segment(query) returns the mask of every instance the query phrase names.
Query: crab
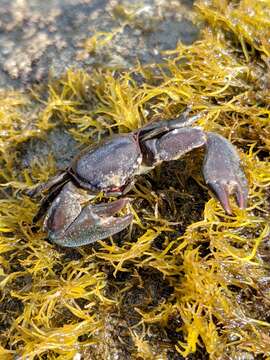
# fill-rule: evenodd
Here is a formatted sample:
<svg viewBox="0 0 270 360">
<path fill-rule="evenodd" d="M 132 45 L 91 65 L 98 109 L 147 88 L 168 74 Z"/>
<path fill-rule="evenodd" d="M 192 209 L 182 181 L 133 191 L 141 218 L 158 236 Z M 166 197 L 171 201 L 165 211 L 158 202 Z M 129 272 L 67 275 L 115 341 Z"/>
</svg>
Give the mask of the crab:
<svg viewBox="0 0 270 360">
<path fill-rule="evenodd" d="M 43 227 L 47 233 L 49 241 L 65 247 L 76 247 L 92 243 L 104 239 L 121 231 L 131 224 L 133 217 L 132 213 L 119 217 L 113 216 L 126 206 L 130 200 L 126 195 L 136 180 L 137 175 L 148 172 L 161 163 L 179 159 L 185 154 L 197 148 L 205 147 L 205 155 L 202 170 L 205 181 L 210 190 L 219 201 L 227 214 L 232 214 L 229 196 L 234 194 L 238 206 L 242 209 L 246 208 L 248 193 L 248 185 L 246 177 L 241 167 L 240 159 L 236 150 L 232 144 L 222 136 L 216 133 L 203 131 L 199 126 L 192 126 L 202 114 L 190 116 L 186 111 L 175 119 L 156 122 L 151 123 L 133 132 L 119 134 L 104 140 L 100 143 L 88 147 L 72 160 L 67 169 L 44 184 L 35 192 L 47 194 L 42 201 L 38 214 L 34 218 L 35 222 L 44 216 Z M 114 196 L 120 198 L 111 202 L 95 204 L 90 202 L 100 191 L 106 196 Z"/>
</svg>

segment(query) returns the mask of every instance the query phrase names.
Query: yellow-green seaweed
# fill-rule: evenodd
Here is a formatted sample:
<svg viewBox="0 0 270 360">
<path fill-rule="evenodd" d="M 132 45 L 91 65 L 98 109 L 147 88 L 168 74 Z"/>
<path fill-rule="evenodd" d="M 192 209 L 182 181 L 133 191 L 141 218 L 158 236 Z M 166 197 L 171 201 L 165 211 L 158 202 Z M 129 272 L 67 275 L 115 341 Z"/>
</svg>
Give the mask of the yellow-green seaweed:
<svg viewBox="0 0 270 360">
<path fill-rule="evenodd" d="M 270 122 L 269 71 L 270 1 L 225 1 L 203 0 L 196 3 L 198 18 L 204 25 L 200 40 L 189 46 L 179 43 L 175 50 L 164 53 L 165 63 L 143 66 L 139 64 L 131 70 L 98 70 L 89 74 L 82 70 L 71 69 L 60 79 L 51 81 L 46 88 L 35 89 L 30 93 L 6 91 L 0 93 L 0 193 L 0 287 L 1 293 L 0 316 L 0 358 L 12 360 L 16 354 L 23 359 L 73 359 L 80 353 L 84 359 L 108 359 L 114 354 L 137 359 L 165 359 L 176 351 L 185 358 L 196 351 L 200 360 L 205 353 L 212 359 L 234 359 L 246 352 L 270 359 L 270 324 L 269 257 L 270 221 Z M 203 112 L 198 124 L 208 131 L 215 131 L 227 137 L 238 149 L 250 186 L 248 208 L 242 211 L 233 205 L 234 216 L 226 215 L 217 201 L 208 195 L 199 170 L 202 157 L 191 154 L 175 164 L 164 164 L 146 177 L 141 177 L 130 194 L 134 199 L 131 208 L 135 218 L 133 226 L 114 238 L 101 241 L 97 244 L 73 250 L 59 248 L 45 241 L 46 235 L 39 227 L 33 227 L 31 221 L 38 208 L 38 203 L 21 192 L 47 180 L 57 171 L 53 156 L 42 158 L 34 156 L 29 169 L 20 168 L 21 145 L 39 138 L 46 138 L 47 132 L 58 126 L 64 126 L 77 141 L 87 144 L 96 141 L 113 132 L 128 132 L 150 121 L 172 118 L 191 105 L 193 113 Z M 136 82 L 134 74 L 139 74 L 144 80 L 141 85 Z M 95 47 L 99 46 L 99 36 L 95 37 Z"/>
</svg>

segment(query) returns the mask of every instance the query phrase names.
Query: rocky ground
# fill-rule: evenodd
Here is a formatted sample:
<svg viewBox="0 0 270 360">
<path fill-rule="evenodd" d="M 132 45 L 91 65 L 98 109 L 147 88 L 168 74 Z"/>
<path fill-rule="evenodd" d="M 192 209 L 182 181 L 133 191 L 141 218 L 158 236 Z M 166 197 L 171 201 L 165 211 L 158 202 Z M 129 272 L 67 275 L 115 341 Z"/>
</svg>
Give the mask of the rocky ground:
<svg viewBox="0 0 270 360">
<path fill-rule="evenodd" d="M 142 1 L 114 0 L 53 0 L 49 1 L 33 0 L 0 0 L 0 87 L 5 88 L 9 87 L 24 88 L 35 83 L 45 82 L 48 76 L 58 77 L 69 67 L 82 67 L 88 69 L 94 67 L 130 67 L 138 61 L 145 63 L 154 63 L 162 61 L 162 51 L 175 48 L 178 40 L 188 44 L 193 42 L 198 36 L 198 30 L 192 23 L 192 0 L 179 0 L 146 0 Z M 98 32 L 103 32 L 104 46 L 98 48 L 92 37 Z M 113 32 L 113 36 L 110 40 L 106 35 Z"/>
</svg>

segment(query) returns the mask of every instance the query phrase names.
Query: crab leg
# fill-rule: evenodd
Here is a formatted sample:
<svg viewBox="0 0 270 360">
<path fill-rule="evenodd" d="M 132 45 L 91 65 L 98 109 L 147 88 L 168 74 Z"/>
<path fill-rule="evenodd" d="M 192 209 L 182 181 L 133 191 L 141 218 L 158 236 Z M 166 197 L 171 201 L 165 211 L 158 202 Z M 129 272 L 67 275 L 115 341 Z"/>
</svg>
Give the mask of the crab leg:
<svg viewBox="0 0 270 360">
<path fill-rule="evenodd" d="M 241 167 L 240 159 L 233 145 L 225 138 L 218 134 L 209 132 L 207 133 L 206 154 L 204 161 L 203 170 L 204 177 L 207 184 L 220 201 L 223 207 L 228 214 L 232 213 L 229 201 L 229 196 L 234 195 L 239 206 L 242 210 L 246 207 L 248 194 L 248 185 L 246 177 Z"/>
<path fill-rule="evenodd" d="M 185 112 L 182 113 L 176 118 L 168 120 L 162 120 L 158 122 L 154 122 L 147 125 L 142 128 L 141 128 L 139 132 L 141 141 L 145 141 L 151 139 L 158 136 L 162 134 L 165 134 L 172 130 L 187 128 L 197 121 L 203 116 L 203 112 L 200 113 L 192 116 L 188 116 L 190 112 L 191 108 L 187 108 Z"/>
<path fill-rule="evenodd" d="M 61 172 L 48 181 L 48 182 L 38 185 L 31 189 L 27 191 L 26 192 L 27 195 L 31 197 L 34 197 L 39 194 L 43 192 L 48 192 L 52 189 L 56 187 L 58 187 L 65 184 L 69 179 L 69 174 L 65 172 Z"/>
<path fill-rule="evenodd" d="M 132 214 L 117 218 L 112 216 L 129 203 L 129 199 L 125 198 L 106 204 L 91 205 L 89 204 L 83 207 L 81 204 L 85 200 L 84 196 L 80 194 L 76 188 L 72 183 L 67 183 L 58 198 L 54 200 L 50 207 L 44 222 L 44 229 L 48 232 L 49 240 L 62 246 L 71 247 L 75 247 L 95 242 L 95 241 L 104 239 L 121 231 L 129 225 L 133 218 Z"/>
</svg>

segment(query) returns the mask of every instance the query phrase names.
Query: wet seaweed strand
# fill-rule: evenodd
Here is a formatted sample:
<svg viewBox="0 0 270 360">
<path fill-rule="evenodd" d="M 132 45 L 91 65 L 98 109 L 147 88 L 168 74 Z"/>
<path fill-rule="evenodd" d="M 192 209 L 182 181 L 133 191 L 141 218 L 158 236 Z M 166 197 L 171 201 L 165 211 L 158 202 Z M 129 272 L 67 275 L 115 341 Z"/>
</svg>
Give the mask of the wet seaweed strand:
<svg viewBox="0 0 270 360">
<path fill-rule="evenodd" d="M 0 358 L 11 359 L 18 354 L 24 359 L 73 359 L 78 354 L 87 357 L 108 359 L 110 354 L 126 350 L 132 359 L 167 359 L 170 353 L 176 351 L 186 358 L 197 350 L 199 360 L 203 357 L 201 351 L 212 359 L 234 358 L 247 353 L 270 358 L 269 320 L 270 302 L 269 286 L 270 136 L 269 110 L 270 6 L 268 1 L 208 1 L 196 1 L 197 20 L 204 24 L 201 39 L 190 46 L 179 44 L 175 50 L 164 53 L 166 61 L 162 65 L 138 66 L 133 69 L 116 71 L 98 70 L 89 74 L 81 70 L 70 70 L 60 79 L 51 81 L 46 88 L 35 89 L 30 93 L 7 91 L 0 93 L 0 174 L 1 178 L 0 223 L 0 285 L 1 293 L 0 316 Z M 206 189 L 199 171 L 200 161 L 190 155 L 181 162 L 184 178 L 174 165 L 163 167 L 138 181 L 131 195 L 134 199 L 131 210 L 134 214 L 135 220 L 131 229 L 115 237 L 91 246 L 72 251 L 64 250 L 45 242 L 46 234 L 38 227 L 34 228 L 30 222 L 39 205 L 20 192 L 46 180 L 57 171 L 53 156 L 44 157 L 35 154 L 28 169 L 21 165 L 22 146 L 38 138 L 41 142 L 56 127 L 63 126 L 80 143 L 94 142 L 113 132 L 128 132 L 156 119 L 173 117 L 190 105 L 194 113 L 203 112 L 203 116 L 197 123 L 207 131 L 215 131 L 225 136 L 238 148 L 250 185 L 248 210 L 240 210 L 235 206 L 233 216 L 227 216 L 216 200 L 209 196 L 205 204 Z M 194 210 L 186 209 L 185 202 Z M 96 36 L 96 48 L 100 39 Z M 196 211 L 196 201 L 200 205 Z"/>
</svg>

